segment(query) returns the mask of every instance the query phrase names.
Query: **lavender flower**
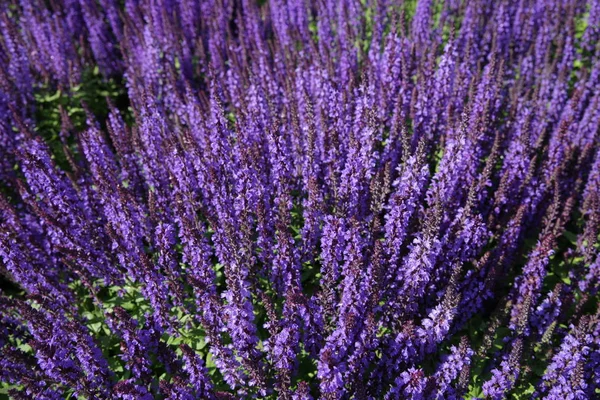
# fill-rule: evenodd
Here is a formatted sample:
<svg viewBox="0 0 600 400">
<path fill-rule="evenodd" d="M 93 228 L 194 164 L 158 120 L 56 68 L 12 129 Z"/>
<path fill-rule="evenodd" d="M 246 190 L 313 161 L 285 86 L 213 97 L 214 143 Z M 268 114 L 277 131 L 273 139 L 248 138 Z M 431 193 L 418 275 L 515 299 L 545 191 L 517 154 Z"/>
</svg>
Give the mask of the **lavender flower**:
<svg viewBox="0 0 600 400">
<path fill-rule="evenodd" d="M 600 291 L 600 153 L 598 149 L 600 112 L 600 6 L 598 0 L 457 1 L 255 0 L 12 0 L 0 6 L 0 389 L 16 398 L 215 399 L 260 398 L 455 399 L 481 392 L 489 399 L 511 395 L 553 398 L 594 398 L 599 386 L 592 380 L 598 364 L 597 304 Z M 480 342 L 479 330 L 485 332 L 477 357 L 467 344 Z"/>
</svg>

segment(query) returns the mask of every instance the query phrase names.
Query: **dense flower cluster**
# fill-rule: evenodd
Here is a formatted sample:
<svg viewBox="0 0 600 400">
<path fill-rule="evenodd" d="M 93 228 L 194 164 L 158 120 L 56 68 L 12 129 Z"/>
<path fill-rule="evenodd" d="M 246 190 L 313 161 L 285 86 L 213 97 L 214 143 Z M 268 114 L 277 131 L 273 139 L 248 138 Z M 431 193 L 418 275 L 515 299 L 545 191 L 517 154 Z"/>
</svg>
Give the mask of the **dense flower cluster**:
<svg viewBox="0 0 600 400">
<path fill-rule="evenodd" d="M 599 397 L 600 339 L 599 289 L 600 285 L 600 0 L 418 0 L 318 0 L 14 0 L 0 4 L 0 273 L 4 276 L 0 296 L 0 381 L 14 399 L 61 399 L 71 395 L 91 399 L 424 399 L 455 399 L 468 395 L 500 400 L 512 393 L 547 399 L 583 399 Z M 51 138 L 44 132 L 36 95 L 50 88 L 71 97 L 94 68 L 104 82 L 115 79 L 125 87 L 126 102 L 108 97 L 104 116 L 94 112 L 98 104 L 81 103 L 84 123 L 74 123 L 72 110 L 61 108 L 61 129 Z"/>
</svg>

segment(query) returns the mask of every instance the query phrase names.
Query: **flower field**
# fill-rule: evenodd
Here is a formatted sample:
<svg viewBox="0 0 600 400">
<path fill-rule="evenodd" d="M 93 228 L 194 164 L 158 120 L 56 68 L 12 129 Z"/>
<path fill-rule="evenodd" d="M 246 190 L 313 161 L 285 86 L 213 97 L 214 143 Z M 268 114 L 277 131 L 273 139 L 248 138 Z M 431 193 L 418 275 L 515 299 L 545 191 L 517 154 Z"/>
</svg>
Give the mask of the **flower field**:
<svg viewBox="0 0 600 400">
<path fill-rule="evenodd" d="M 600 399 L 600 0 L 7 0 L 0 3 L 0 399 L 113 399 L 117 400 L 334 399 L 542 399 Z"/>
</svg>

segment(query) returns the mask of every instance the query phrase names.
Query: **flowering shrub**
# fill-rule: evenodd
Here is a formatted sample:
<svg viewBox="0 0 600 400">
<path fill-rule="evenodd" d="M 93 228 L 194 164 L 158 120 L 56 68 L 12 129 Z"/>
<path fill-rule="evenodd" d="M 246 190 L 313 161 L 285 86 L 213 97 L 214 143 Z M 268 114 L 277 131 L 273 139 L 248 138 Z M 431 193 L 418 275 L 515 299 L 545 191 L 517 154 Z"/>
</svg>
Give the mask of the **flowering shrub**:
<svg viewBox="0 0 600 400">
<path fill-rule="evenodd" d="M 10 0 L 0 7 L 0 389 L 14 399 L 311 399 L 598 398 L 600 361 L 600 244 L 600 0 L 471 0 L 400 2 L 384 0 L 206 0 Z"/>
</svg>

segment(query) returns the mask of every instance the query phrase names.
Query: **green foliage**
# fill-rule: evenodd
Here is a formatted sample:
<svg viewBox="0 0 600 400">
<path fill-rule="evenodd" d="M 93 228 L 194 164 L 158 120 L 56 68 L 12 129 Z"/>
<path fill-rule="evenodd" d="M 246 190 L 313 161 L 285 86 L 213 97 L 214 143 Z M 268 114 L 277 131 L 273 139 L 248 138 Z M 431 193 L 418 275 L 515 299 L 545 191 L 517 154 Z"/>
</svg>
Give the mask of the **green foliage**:
<svg viewBox="0 0 600 400">
<path fill-rule="evenodd" d="M 109 112 L 107 99 L 111 100 L 116 107 L 120 109 L 128 123 L 133 123 L 133 117 L 128 108 L 128 100 L 125 88 L 122 81 L 112 78 L 107 80 L 102 77 L 97 67 L 83 71 L 81 83 L 72 87 L 69 92 L 46 85 L 39 87 L 35 94 L 35 130 L 48 144 L 58 165 L 65 170 L 70 170 L 66 152 L 70 151 L 75 158 L 79 156 L 74 133 L 87 128 L 86 115 L 84 105 L 90 110 L 100 124 L 104 124 Z M 65 121 L 64 115 L 68 117 L 68 121 Z"/>
</svg>

